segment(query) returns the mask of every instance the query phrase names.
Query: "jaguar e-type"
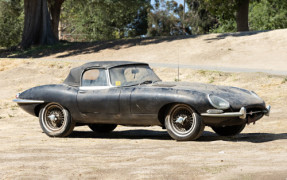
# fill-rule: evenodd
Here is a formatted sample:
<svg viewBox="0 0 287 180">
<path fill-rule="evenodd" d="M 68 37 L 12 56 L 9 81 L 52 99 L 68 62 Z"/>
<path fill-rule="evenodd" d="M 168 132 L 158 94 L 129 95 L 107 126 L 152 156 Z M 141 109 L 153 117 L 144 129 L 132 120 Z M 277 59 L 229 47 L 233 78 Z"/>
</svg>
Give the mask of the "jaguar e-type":
<svg viewBox="0 0 287 180">
<path fill-rule="evenodd" d="M 265 103 L 255 92 L 235 87 L 219 86 L 208 84 L 180 82 L 163 82 L 146 63 L 122 61 L 108 61 L 104 62 L 91 62 L 72 69 L 63 83 L 59 84 L 46 85 L 34 87 L 18 94 L 16 99 L 13 100 L 25 111 L 39 118 L 40 125 L 42 129 L 48 136 L 55 137 L 64 137 L 70 135 L 76 125 L 88 125 L 90 129 L 98 133 L 107 133 L 113 131 L 118 125 L 131 126 L 160 126 L 167 129 L 168 134 L 174 139 L 179 141 L 194 140 L 201 136 L 205 126 L 209 126 L 218 134 L 222 136 L 232 136 L 240 133 L 244 128 L 246 124 L 253 123 L 261 118 L 265 115 L 269 116 L 270 110 L 270 106 L 266 106 Z"/>
</svg>

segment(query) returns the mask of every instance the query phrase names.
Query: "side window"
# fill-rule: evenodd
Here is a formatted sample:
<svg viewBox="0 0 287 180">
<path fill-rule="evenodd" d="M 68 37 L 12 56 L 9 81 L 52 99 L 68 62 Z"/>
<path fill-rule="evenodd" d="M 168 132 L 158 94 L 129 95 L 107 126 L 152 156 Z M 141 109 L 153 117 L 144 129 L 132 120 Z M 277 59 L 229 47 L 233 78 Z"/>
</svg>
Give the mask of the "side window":
<svg viewBox="0 0 287 180">
<path fill-rule="evenodd" d="M 107 82 L 105 70 L 103 69 L 92 69 L 84 72 L 82 79 L 82 86 L 107 86 Z"/>
</svg>

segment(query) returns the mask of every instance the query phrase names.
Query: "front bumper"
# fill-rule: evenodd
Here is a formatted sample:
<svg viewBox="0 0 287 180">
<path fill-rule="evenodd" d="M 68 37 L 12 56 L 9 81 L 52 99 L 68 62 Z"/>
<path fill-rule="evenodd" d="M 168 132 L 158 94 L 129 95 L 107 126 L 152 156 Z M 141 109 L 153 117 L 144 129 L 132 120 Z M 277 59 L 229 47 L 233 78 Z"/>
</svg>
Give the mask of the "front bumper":
<svg viewBox="0 0 287 180">
<path fill-rule="evenodd" d="M 201 116 L 210 117 L 239 117 L 241 119 L 246 119 L 247 115 L 252 115 L 258 113 L 264 113 L 264 115 L 269 116 L 271 108 L 270 104 L 269 106 L 267 106 L 265 110 L 260 111 L 248 112 L 247 111 L 245 107 L 242 107 L 239 112 L 228 112 L 224 113 L 223 111 L 219 110 L 208 110 L 207 113 L 201 113 Z"/>
<path fill-rule="evenodd" d="M 13 102 L 15 102 L 19 104 L 41 104 L 45 102 L 42 100 L 35 100 L 21 99 L 14 99 Z"/>
</svg>

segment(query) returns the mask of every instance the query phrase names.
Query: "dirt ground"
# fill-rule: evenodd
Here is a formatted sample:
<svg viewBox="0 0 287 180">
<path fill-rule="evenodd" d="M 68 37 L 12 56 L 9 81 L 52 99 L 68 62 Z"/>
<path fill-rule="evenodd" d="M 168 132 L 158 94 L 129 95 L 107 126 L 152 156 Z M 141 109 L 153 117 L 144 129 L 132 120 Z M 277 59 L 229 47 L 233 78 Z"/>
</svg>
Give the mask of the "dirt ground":
<svg viewBox="0 0 287 180">
<path fill-rule="evenodd" d="M 51 62 L 29 59 L 27 60 L 0 60 L 0 85 L 1 89 L 0 98 L 0 137 L 1 141 L 0 154 L 0 179 L 7 179 L 135 179 L 276 179 L 287 180 L 287 117 L 286 113 L 287 91 L 287 79 L 283 76 L 277 76 L 260 73 L 227 73 L 212 71 L 181 69 L 180 76 L 181 81 L 192 81 L 224 85 L 236 86 L 253 90 L 259 94 L 267 103 L 272 105 L 272 112 L 270 117 L 265 117 L 254 125 L 247 126 L 240 135 L 230 138 L 217 136 L 208 126 L 199 140 L 187 142 L 176 142 L 169 137 L 166 131 L 158 127 L 127 127 L 119 126 L 113 133 L 101 135 L 95 134 L 86 127 L 76 127 L 71 136 L 66 138 L 50 138 L 41 132 L 38 119 L 22 111 L 15 103 L 11 102 L 16 93 L 37 85 L 55 83 L 61 83 L 70 69 L 82 63 L 62 62 Z M 156 73 L 165 81 L 174 81 L 177 77 L 177 69 L 155 68 Z"/>
</svg>

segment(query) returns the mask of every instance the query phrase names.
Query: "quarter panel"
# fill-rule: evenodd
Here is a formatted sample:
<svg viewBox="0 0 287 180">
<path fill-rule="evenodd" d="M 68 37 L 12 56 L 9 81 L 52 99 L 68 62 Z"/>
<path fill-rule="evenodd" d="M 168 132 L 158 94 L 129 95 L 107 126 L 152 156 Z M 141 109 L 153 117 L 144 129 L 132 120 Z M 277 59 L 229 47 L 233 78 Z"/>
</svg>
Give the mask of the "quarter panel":
<svg viewBox="0 0 287 180">
<path fill-rule="evenodd" d="M 78 88 L 62 84 L 57 84 L 59 85 L 49 85 L 39 86 L 29 89 L 25 91 L 20 94 L 19 98 L 24 99 L 38 100 L 42 100 L 46 103 L 52 102 L 56 102 L 68 109 L 72 116 L 76 121 L 81 119 L 77 106 L 76 97 L 78 89 Z"/>
</svg>

